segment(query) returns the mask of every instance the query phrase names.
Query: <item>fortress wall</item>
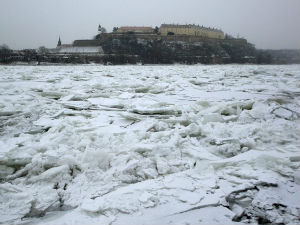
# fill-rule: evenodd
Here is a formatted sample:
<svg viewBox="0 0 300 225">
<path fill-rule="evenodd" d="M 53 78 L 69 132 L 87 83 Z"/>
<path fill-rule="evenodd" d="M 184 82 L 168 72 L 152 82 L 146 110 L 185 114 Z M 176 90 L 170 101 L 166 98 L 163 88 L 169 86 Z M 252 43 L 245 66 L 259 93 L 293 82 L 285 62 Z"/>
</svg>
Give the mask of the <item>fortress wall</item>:
<svg viewBox="0 0 300 225">
<path fill-rule="evenodd" d="M 224 39 L 210 38 L 201 36 L 177 35 L 167 35 L 167 36 L 152 34 L 130 34 L 132 35 L 126 34 L 111 33 L 107 33 L 105 34 L 101 34 L 99 41 L 102 39 L 112 38 L 116 38 L 117 39 L 123 37 L 131 37 L 143 39 L 148 40 L 157 40 L 174 41 L 178 41 L 191 43 L 198 42 L 211 42 L 209 43 L 216 42 L 221 42 L 226 43 L 239 44 L 243 45 L 247 44 L 247 40 L 245 39 Z"/>
</svg>

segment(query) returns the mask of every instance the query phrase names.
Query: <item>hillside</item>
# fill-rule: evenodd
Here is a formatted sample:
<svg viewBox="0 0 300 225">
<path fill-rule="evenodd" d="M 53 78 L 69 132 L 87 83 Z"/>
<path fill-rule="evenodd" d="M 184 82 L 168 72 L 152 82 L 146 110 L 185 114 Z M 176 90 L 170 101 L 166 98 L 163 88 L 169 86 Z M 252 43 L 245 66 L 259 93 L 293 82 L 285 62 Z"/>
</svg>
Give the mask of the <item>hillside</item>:
<svg viewBox="0 0 300 225">
<path fill-rule="evenodd" d="M 189 37 L 183 36 L 177 36 L 165 37 L 157 35 L 141 35 L 127 34 L 123 35 L 103 34 L 96 37 L 103 49 L 106 55 L 110 55 L 109 60 L 112 61 L 117 61 L 117 63 L 122 63 L 122 60 L 130 60 L 134 56 L 140 61 L 144 63 L 184 63 L 188 64 L 201 63 L 207 64 L 216 63 L 256 63 L 256 58 L 257 52 L 254 46 L 246 41 L 245 39 L 228 39 L 222 40 L 199 38 L 194 40 Z"/>
</svg>

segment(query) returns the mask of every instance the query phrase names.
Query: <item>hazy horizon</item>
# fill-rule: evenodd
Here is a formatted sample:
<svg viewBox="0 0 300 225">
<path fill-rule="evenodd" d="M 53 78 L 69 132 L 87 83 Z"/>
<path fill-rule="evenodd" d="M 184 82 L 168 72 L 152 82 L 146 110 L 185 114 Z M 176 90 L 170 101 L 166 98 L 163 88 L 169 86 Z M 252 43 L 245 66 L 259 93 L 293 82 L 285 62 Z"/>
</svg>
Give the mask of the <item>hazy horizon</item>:
<svg viewBox="0 0 300 225">
<path fill-rule="evenodd" d="M 36 48 L 43 46 L 50 48 L 56 47 L 59 35 L 63 44 L 71 43 L 77 39 L 90 39 L 97 34 L 97 30 L 99 23 L 110 32 L 114 26 L 159 26 L 163 23 L 195 24 L 222 29 L 224 33 L 237 37 L 244 37 L 258 48 L 267 49 L 300 49 L 300 0 L 243 0 L 229 0 L 222 2 L 218 0 L 207 1 L 191 0 L 187 1 L 171 0 L 160 1 L 154 0 L 150 2 L 141 0 L 130 0 L 126 1 L 116 0 L 108 2 L 92 0 L 82 1 L 66 0 L 62 1 L 56 0 L 47 0 L 41 1 L 37 0 L 17 1 L 0 0 L 1 5 L 0 12 L 0 45 L 5 44 L 13 49 Z"/>
</svg>

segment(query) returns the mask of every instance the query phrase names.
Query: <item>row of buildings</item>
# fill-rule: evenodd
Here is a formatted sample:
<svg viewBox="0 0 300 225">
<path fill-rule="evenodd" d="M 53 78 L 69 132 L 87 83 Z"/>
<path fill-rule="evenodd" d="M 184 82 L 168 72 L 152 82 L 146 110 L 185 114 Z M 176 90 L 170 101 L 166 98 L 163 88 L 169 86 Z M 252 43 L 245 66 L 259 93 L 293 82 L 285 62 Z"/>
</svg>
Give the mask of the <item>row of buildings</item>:
<svg viewBox="0 0 300 225">
<path fill-rule="evenodd" d="M 179 35 L 198 36 L 219 39 L 224 39 L 224 34 L 222 30 L 191 24 L 186 25 L 172 24 L 162 24 L 159 29 L 159 31 L 160 35 L 164 36 L 171 35 Z M 117 29 L 115 33 L 130 33 L 147 34 L 151 34 L 155 33 L 155 29 L 151 27 L 144 27 L 128 26 L 124 26 Z"/>
</svg>

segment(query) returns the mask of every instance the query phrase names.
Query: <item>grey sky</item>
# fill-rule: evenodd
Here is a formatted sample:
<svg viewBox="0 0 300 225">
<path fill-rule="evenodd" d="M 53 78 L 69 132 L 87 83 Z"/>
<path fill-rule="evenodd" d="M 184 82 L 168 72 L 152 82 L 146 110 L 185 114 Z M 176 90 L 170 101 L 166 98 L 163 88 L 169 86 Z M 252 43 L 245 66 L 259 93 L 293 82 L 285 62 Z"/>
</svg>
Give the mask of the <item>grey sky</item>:
<svg viewBox="0 0 300 225">
<path fill-rule="evenodd" d="M 183 24 L 190 23 L 219 28 L 230 35 L 244 37 L 258 48 L 270 48 L 274 49 L 287 48 L 300 48 L 300 0 L 149 0 L 44 0 L 0 0 L 0 44 L 6 44 L 13 49 L 28 48 L 36 48 L 40 46 L 55 47 L 60 34 L 63 43 L 70 43 L 76 39 L 89 39 L 96 35 L 98 24 L 105 26 L 109 32 L 115 26 L 133 25 L 142 26 L 158 26 L 162 23 L 179 23 Z"/>
</svg>

